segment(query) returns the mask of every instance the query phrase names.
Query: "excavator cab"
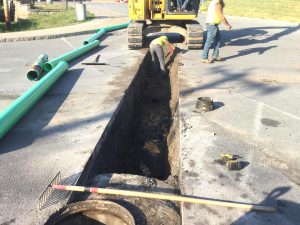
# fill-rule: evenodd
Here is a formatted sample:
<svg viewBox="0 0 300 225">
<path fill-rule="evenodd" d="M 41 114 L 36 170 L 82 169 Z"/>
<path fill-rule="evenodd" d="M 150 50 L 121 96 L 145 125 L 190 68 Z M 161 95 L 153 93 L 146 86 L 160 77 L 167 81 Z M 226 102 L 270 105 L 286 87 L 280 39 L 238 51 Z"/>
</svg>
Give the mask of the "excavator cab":
<svg viewBox="0 0 300 225">
<path fill-rule="evenodd" d="M 199 8 L 199 1 L 185 0 L 167 0 L 167 10 L 168 14 L 177 14 L 182 13 L 195 14 L 197 15 Z"/>
<path fill-rule="evenodd" d="M 129 14 L 131 21 L 128 27 L 128 47 L 131 49 L 138 49 L 143 47 L 143 45 L 151 34 L 162 33 L 166 35 L 169 33 L 177 33 L 184 37 L 184 43 L 187 45 L 188 49 L 199 49 L 202 47 L 203 39 L 203 31 L 201 26 L 196 19 L 198 15 L 200 0 L 128 0 Z"/>
</svg>

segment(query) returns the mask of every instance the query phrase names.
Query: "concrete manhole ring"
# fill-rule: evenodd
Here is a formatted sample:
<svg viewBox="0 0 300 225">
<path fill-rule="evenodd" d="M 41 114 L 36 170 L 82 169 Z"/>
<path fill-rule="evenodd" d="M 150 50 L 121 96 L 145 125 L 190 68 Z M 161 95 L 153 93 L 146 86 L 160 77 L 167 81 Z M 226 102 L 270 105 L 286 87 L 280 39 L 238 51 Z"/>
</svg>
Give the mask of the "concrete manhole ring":
<svg viewBox="0 0 300 225">
<path fill-rule="evenodd" d="M 86 200 L 88 201 L 83 201 L 70 204 L 66 206 L 57 213 L 44 224 L 49 225 L 84 225 L 82 224 L 97 225 L 101 224 L 110 225 L 135 225 L 135 221 L 133 217 L 128 210 L 116 203 L 110 201 L 96 200 Z"/>
</svg>

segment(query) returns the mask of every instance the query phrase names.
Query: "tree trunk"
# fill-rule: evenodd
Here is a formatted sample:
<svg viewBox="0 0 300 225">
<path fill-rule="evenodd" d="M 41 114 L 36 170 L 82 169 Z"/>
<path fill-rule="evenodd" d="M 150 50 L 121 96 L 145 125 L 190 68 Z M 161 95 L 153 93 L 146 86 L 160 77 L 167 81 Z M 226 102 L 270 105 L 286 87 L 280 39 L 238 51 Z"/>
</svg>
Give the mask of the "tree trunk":
<svg viewBox="0 0 300 225">
<path fill-rule="evenodd" d="M 8 0 L 3 0 L 3 4 L 5 17 L 6 26 L 6 30 L 9 31 L 11 30 L 11 22 L 10 15 L 9 4 Z"/>
</svg>

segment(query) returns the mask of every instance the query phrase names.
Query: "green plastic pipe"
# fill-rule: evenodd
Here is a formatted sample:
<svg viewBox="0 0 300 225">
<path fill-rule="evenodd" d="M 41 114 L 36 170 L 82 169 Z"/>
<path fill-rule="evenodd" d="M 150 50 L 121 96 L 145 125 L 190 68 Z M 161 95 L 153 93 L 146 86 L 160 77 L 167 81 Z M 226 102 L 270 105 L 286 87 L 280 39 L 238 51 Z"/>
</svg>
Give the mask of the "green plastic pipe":
<svg viewBox="0 0 300 225">
<path fill-rule="evenodd" d="M 41 54 L 38 58 L 33 64 L 31 68 L 27 73 L 27 78 L 32 81 L 35 80 L 35 81 L 40 79 L 42 72 L 43 68 L 43 64 L 45 64 L 48 60 L 48 56 L 45 54 Z"/>
<path fill-rule="evenodd" d="M 43 65 L 43 69 L 48 72 L 52 70 L 60 61 L 64 61 L 69 62 L 74 59 L 99 46 L 100 42 L 101 41 L 95 40 L 94 41 L 86 45 L 80 47 L 63 55 L 60 56 L 49 61 Z"/>
<path fill-rule="evenodd" d="M 93 42 L 93 41 L 98 39 L 106 33 L 105 29 L 101 29 L 98 31 L 90 37 L 84 40 L 83 44 L 86 45 L 92 42 Z"/>
<path fill-rule="evenodd" d="M 95 34 L 91 36 L 92 37 L 86 39 L 83 43 L 85 45 L 92 42 L 93 41 L 98 39 L 102 36 L 107 32 L 119 29 L 122 29 L 128 27 L 129 23 L 130 22 L 125 22 L 127 23 L 118 24 L 113 26 L 109 26 L 97 29 Z"/>
<path fill-rule="evenodd" d="M 47 74 L 39 81 L 19 97 L 7 107 L 0 113 L 0 139 L 11 129 L 28 110 L 48 91 L 63 74 L 69 67 L 66 62 L 62 61 L 56 66 Z"/>
<path fill-rule="evenodd" d="M 103 27 L 96 30 L 97 32 L 101 30 L 102 29 L 103 29 L 107 32 L 108 32 L 120 29 L 127 28 L 129 24 L 129 22 L 125 22 L 127 23 L 123 23 L 111 26 Z"/>
<path fill-rule="evenodd" d="M 108 32 L 120 29 L 127 28 L 129 24 L 129 22 L 127 22 L 125 23 L 119 24 L 111 26 L 105 27 L 104 28 L 106 32 Z"/>
</svg>

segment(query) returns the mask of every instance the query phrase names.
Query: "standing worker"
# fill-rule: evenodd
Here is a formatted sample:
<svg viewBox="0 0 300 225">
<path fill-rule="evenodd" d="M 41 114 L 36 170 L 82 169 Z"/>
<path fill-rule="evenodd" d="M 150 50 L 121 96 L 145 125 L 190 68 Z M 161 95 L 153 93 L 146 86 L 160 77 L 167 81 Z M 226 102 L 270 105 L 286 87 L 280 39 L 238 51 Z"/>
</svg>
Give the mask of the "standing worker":
<svg viewBox="0 0 300 225">
<path fill-rule="evenodd" d="M 222 60 L 220 56 L 219 55 L 219 51 L 221 36 L 220 31 L 218 26 L 221 22 L 229 29 L 233 28 L 232 27 L 228 22 L 225 17 L 223 13 L 223 9 L 225 5 L 223 0 L 211 0 L 210 4 L 209 4 L 206 22 L 207 30 L 207 37 L 203 51 L 202 56 L 202 62 L 205 63 L 211 63 L 215 60 L 217 61 L 221 61 Z M 209 51 L 212 46 L 214 46 L 213 56 L 212 59 L 209 59 Z"/>
<path fill-rule="evenodd" d="M 170 52 L 173 53 L 175 46 L 171 44 L 168 40 L 167 36 L 161 36 L 153 40 L 152 41 L 150 44 L 150 51 L 152 59 L 152 66 L 154 69 L 156 73 L 157 71 L 157 63 L 155 55 L 155 53 L 159 61 L 161 73 L 164 76 L 166 76 L 165 62 L 164 58 L 163 47 L 166 43 L 170 49 Z"/>
</svg>

